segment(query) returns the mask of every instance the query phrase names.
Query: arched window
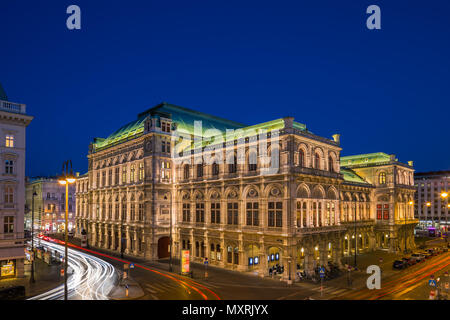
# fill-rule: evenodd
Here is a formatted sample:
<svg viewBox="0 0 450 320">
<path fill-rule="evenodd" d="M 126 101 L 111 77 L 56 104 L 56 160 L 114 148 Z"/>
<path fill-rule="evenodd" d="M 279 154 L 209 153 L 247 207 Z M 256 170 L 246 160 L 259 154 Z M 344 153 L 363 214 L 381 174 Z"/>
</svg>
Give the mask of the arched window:
<svg viewBox="0 0 450 320">
<path fill-rule="evenodd" d="M 315 167 L 316 169 L 320 169 L 320 155 L 317 153 L 315 153 Z"/>
<path fill-rule="evenodd" d="M 189 165 L 185 165 L 184 168 L 184 179 L 187 180 L 189 179 L 189 172 L 190 174 L 189 169 Z"/>
<path fill-rule="evenodd" d="M 386 174 L 385 172 L 381 172 L 379 175 L 379 184 L 386 184 Z"/>
<path fill-rule="evenodd" d="M 299 166 L 301 167 L 305 167 L 305 154 L 303 150 L 304 149 L 300 149 L 299 154 Z"/>
<path fill-rule="evenodd" d="M 328 163 L 329 170 L 330 172 L 334 172 L 333 159 L 331 156 L 329 156 Z"/>
</svg>

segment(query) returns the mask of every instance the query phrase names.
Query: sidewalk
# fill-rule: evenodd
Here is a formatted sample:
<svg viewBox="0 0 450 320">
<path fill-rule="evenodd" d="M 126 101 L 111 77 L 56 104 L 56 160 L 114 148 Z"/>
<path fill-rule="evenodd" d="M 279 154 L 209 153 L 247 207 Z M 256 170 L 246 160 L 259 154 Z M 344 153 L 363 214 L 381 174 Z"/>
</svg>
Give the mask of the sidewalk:
<svg viewBox="0 0 450 320">
<path fill-rule="evenodd" d="M 25 288 L 26 299 L 31 297 L 48 291 L 55 288 L 60 285 L 64 283 L 64 278 L 60 274 L 60 266 L 55 264 L 53 265 L 49 265 L 40 259 L 36 259 L 35 264 L 35 274 L 34 272 L 35 283 L 31 284 L 30 282 L 31 270 L 31 265 L 25 265 L 25 278 L 5 279 L 0 281 L 0 287 L 24 286 Z"/>
<path fill-rule="evenodd" d="M 112 300 L 131 300 L 138 299 L 144 296 L 145 292 L 142 289 L 138 283 L 128 276 L 127 279 L 123 279 L 123 272 L 120 276 L 120 279 L 117 285 L 110 291 L 109 298 Z M 126 294 L 126 288 L 128 285 L 128 297 Z"/>
</svg>

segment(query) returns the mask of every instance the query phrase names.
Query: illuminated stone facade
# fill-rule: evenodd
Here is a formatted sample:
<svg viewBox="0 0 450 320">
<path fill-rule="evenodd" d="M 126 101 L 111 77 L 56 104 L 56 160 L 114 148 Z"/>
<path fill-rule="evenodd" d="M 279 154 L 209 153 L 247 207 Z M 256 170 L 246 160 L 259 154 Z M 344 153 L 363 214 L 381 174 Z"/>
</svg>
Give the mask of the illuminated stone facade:
<svg viewBox="0 0 450 320">
<path fill-rule="evenodd" d="M 25 192 L 25 166 L 26 144 L 26 128 L 34 118 L 26 114 L 26 105 L 10 102 L 0 84 L 0 155 L 2 163 L 0 179 L 0 191 L 1 195 L 0 206 L 0 279 L 12 277 L 24 277 L 24 260 L 25 256 L 24 249 L 25 245 L 24 224 Z"/>
<path fill-rule="evenodd" d="M 123 245 L 126 253 L 151 259 L 167 256 L 171 221 L 173 234 L 173 257 L 179 257 L 182 249 L 190 249 L 193 262 L 202 262 L 205 257 L 209 257 L 210 264 L 241 271 L 253 271 L 266 276 L 270 266 L 279 264 L 290 270 L 292 280 L 297 266 L 311 273 L 315 266 L 332 261 L 340 265 L 342 256 L 354 253 L 356 235 L 358 252 L 384 248 L 391 251 L 403 250 L 405 236 L 408 249 L 414 246 L 412 229 L 417 222 L 413 216 L 413 206 L 407 204 L 414 198 L 413 165 L 397 162 L 395 156 L 379 153 L 342 158 L 339 135 L 329 139 L 312 134 L 304 125 L 288 117 L 252 126 L 248 126 L 168 104 L 161 104 L 139 115 L 137 120 L 123 127 L 105 139 L 96 139 L 89 149 L 89 172 L 77 181 L 77 228 L 88 231 L 89 245 L 117 251 L 121 250 L 120 233 L 124 238 Z M 230 139 L 223 140 L 226 128 L 236 130 Z M 194 126 L 194 120 L 202 121 L 202 128 L 198 131 Z"/>
<path fill-rule="evenodd" d="M 34 214 L 35 232 L 41 231 L 47 233 L 53 233 L 64 232 L 65 224 L 65 186 L 59 184 L 56 177 L 38 177 L 30 178 L 26 183 L 25 224 L 26 229 L 31 230 L 33 199 L 33 192 L 37 192 L 34 198 Z M 69 201 L 68 214 L 68 232 L 75 228 L 75 187 L 72 183 L 69 187 L 68 203 Z"/>
</svg>

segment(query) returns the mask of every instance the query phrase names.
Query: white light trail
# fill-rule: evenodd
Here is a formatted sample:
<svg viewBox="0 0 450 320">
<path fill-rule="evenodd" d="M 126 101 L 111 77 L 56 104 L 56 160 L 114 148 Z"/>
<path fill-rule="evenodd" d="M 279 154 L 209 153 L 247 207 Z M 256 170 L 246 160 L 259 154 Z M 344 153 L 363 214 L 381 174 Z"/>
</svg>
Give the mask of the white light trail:
<svg viewBox="0 0 450 320">
<path fill-rule="evenodd" d="M 68 268 L 72 273 L 68 272 L 68 299 L 73 300 L 108 300 L 108 295 L 114 286 L 118 279 L 118 275 L 114 267 L 110 264 L 94 256 L 68 248 L 69 253 Z M 64 299 L 64 285 L 61 285 L 56 288 L 42 294 L 33 297 L 28 300 L 60 300 Z M 41 244 L 50 250 L 59 252 L 61 256 L 64 256 L 64 246 L 51 242 L 45 241 L 41 239 Z"/>
</svg>

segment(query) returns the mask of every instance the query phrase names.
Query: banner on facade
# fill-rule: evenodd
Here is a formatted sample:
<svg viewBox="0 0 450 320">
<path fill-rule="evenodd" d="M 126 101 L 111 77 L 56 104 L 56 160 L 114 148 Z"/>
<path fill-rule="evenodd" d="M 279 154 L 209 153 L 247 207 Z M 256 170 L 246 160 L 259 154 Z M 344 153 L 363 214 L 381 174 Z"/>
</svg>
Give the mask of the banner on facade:
<svg viewBox="0 0 450 320">
<path fill-rule="evenodd" d="M 181 270 L 182 274 L 186 274 L 190 272 L 190 251 L 188 250 L 182 250 L 181 255 Z"/>
</svg>

